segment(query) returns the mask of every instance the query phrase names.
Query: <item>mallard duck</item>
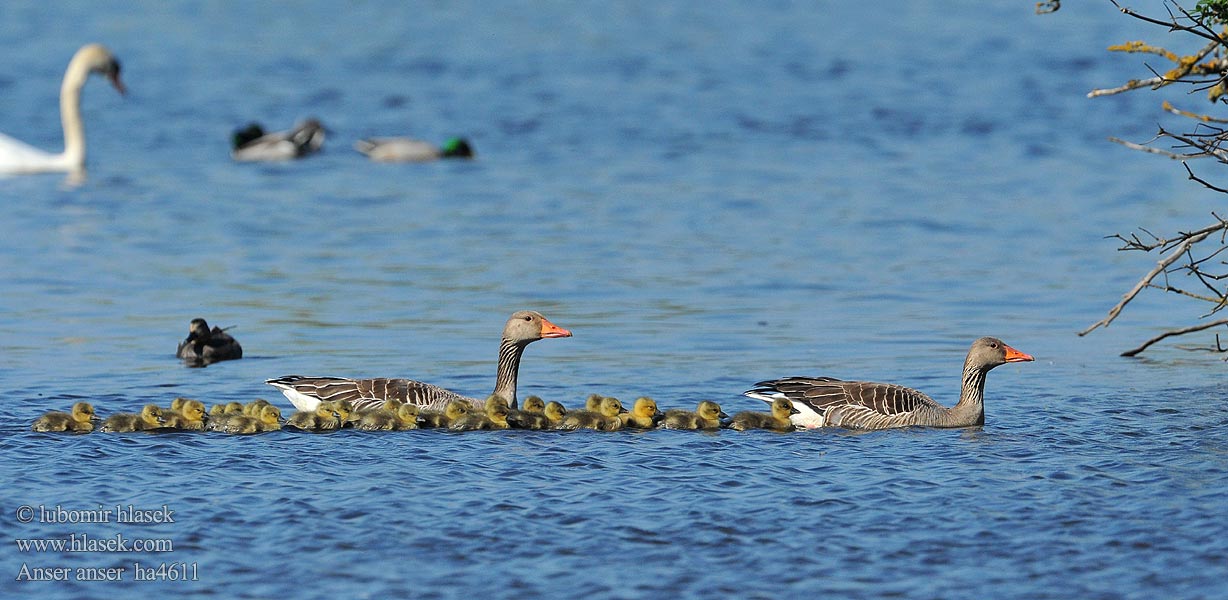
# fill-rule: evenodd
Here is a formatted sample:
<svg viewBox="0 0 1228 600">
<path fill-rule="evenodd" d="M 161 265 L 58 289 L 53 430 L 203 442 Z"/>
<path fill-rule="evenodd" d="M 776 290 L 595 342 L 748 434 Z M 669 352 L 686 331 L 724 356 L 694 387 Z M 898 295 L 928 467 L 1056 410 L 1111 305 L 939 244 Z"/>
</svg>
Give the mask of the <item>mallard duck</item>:
<svg viewBox="0 0 1228 600">
<path fill-rule="evenodd" d="M 447 158 L 456 158 L 473 159 L 474 153 L 471 144 L 464 138 L 450 138 L 438 147 L 429 142 L 407 138 L 393 137 L 395 138 L 370 138 L 356 141 L 353 148 L 377 162 L 424 162 Z"/>
<path fill-rule="evenodd" d="M 231 155 L 235 161 L 283 161 L 297 159 L 316 152 L 322 147 L 327 130 L 316 118 L 310 118 L 298 123 L 293 129 L 286 131 L 267 133 L 253 139 L 247 139 L 256 130 L 250 125 L 233 136 L 233 141 L 243 143 L 233 148 Z"/>
<path fill-rule="evenodd" d="M 126 90 L 120 78 L 120 63 L 107 48 L 99 44 L 88 44 L 79 48 L 70 61 L 63 77 L 59 100 L 64 142 L 64 151 L 59 153 L 50 153 L 0 133 L 0 173 L 8 175 L 53 172 L 83 173 L 85 169 L 86 151 L 85 133 L 80 108 L 81 91 L 91 73 L 103 74 L 122 96 Z M 13 91 L 6 94 L 12 97 L 20 92 Z M 5 112 L 12 111 L 16 108 L 10 105 Z"/>
<path fill-rule="evenodd" d="M 656 424 L 663 416 L 656 403 L 653 399 L 646 397 L 640 397 L 635 402 L 630 412 L 619 415 L 622 420 L 624 427 L 647 429 L 654 428 Z"/>
<path fill-rule="evenodd" d="M 139 414 L 121 413 L 109 416 L 102 424 L 100 430 L 104 432 L 132 432 L 163 427 L 165 421 L 161 408 L 154 404 L 146 404 Z"/>
<path fill-rule="evenodd" d="M 293 414 L 286 422 L 286 426 L 306 431 L 333 430 L 341 428 L 341 417 L 336 413 L 332 403 L 319 403 L 314 411 L 299 411 Z"/>
<path fill-rule="evenodd" d="M 678 429 L 719 429 L 721 425 L 721 420 L 728 417 L 716 402 L 704 400 L 700 402 L 695 412 L 678 409 L 671 409 L 666 411 L 663 419 L 659 426 L 663 428 Z"/>
<path fill-rule="evenodd" d="M 793 431 L 797 428 L 790 420 L 790 416 L 799 412 L 787 398 L 776 398 L 771 405 L 771 413 L 766 413 L 750 411 L 746 411 L 735 414 L 730 424 L 730 428 L 741 431 L 749 429 L 765 429 L 784 432 Z"/>
<path fill-rule="evenodd" d="M 77 402 L 71 408 L 71 412 L 50 411 L 41 416 L 32 423 L 32 430 L 39 432 L 59 432 L 63 431 L 90 432 L 94 430 L 94 422 L 98 420 L 92 405 L 86 402 Z"/>
<path fill-rule="evenodd" d="M 206 321 L 201 318 L 191 320 L 188 338 L 178 344 L 177 357 L 194 365 L 205 365 L 220 361 L 242 358 L 242 348 L 238 342 L 221 328 L 215 326 L 211 329 Z"/>
<path fill-rule="evenodd" d="M 473 411 L 473 404 L 467 400 L 453 400 L 448 403 L 442 413 L 435 411 L 422 410 L 419 415 L 420 419 L 420 426 L 424 428 L 446 428 L 454 421 Z"/>
<path fill-rule="evenodd" d="M 581 429 L 591 429 L 605 431 L 613 431 L 621 429 L 624 425 L 620 415 L 627 412 L 616 398 L 604 397 L 601 403 L 599 412 L 584 410 L 580 410 L 568 412 L 558 427 L 560 429 L 570 430 Z"/>
<path fill-rule="evenodd" d="M 511 410 L 505 400 L 495 394 L 486 400 L 484 413 L 471 412 L 450 422 L 448 429 L 455 431 L 461 431 L 495 429 L 509 429 L 508 418 Z"/>
<path fill-rule="evenodd" d="M 163 412 L 164 422 L 162 427 L 173 429 L 197 431 L 202 431 L 206 429 L 206 411 L 203 403 L 193 399 L 177 398 L 179 406 L 177 410 L 173 408 L 177 402 L 172 402 L 172 410 Z"/>
</svg>

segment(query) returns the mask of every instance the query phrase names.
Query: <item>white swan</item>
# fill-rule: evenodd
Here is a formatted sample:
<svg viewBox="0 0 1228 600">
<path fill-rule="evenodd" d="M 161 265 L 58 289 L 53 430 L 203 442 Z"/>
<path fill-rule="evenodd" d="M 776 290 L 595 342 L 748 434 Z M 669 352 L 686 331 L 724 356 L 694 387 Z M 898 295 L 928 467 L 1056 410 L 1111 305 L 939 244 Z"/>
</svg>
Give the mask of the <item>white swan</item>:
<svg viewBox="0 0 1228 600">
<path fill-rule="evenodd" d="M 64 151 L 57 154 L 47 152 L 0 133 L 0 174 L 24 174 L 48 172 L 80 172 L 84 170 L 86 150 L 84 132 L 80 111 L 81 90 L 90 74 L 96 72 L 106 76 L 122 96 L 126 91 L 120 79 L 120 65 L 108 49 L 99 44 L 88 44 L 79 49 L 68 64 L 63 80 L 60 95 L 60 105 L 64 139 Z"/>
</svg>

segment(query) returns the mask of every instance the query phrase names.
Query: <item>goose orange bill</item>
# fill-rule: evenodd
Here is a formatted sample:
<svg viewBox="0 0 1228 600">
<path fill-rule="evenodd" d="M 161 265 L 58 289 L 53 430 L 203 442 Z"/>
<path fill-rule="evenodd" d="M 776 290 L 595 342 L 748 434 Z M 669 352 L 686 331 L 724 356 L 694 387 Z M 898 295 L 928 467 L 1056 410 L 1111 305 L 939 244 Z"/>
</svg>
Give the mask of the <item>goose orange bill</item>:
<svg viewBox="0 0 1228 600">
<path fill-rule="evenodd" d="M 542 324 L 541 331 L 541 338 L 548 338 L 571 337 L 573 333 L 556 325 L 543 317 L 541 320 Z"/>
<path fill-rule="evenodd" d="M 1035 357 L 1019 351 L 1013 348 L 1008 345 L 1004 345 L 1004 349 L 1006 354 L 1005 358 L 1006 362 L 1022 362 L 1033 361 Z"/>
</svg>

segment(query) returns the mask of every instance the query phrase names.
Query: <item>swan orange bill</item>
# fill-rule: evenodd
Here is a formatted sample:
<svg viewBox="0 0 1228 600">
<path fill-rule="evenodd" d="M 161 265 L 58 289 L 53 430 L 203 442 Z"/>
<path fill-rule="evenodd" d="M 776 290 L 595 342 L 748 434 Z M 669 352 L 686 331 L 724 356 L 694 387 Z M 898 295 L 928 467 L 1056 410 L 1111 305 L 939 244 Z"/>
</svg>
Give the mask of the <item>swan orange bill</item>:
<svg viewBox="0 0 1228 600">
<path fill-rule="evenodd" d="M 573 333 L 554 324 L 543 317 L 541 320 L 541 338 L 550 338 L 571 337 Z"/>
<path fill-rule="evenodd" d="M 1003 347 L 1006 353 L 1006 362 L 1021 362 L 1034 361 L 1034 357 L 1025 353 L 1019 351 L 1009 346 L 1005 345 Z"/>
</svg>

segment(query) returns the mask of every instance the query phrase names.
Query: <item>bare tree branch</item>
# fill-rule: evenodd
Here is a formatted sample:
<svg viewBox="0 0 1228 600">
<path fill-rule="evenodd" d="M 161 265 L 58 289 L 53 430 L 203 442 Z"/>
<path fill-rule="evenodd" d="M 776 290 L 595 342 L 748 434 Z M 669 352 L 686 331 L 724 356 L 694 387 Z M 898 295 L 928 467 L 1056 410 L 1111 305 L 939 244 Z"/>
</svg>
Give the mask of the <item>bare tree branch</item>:
<svg viewBox="0 0 1228 600">
<path fill-rule="evenodd" d="M 1217 321 L 1179 329 L 1166 332 L 1149 340 L 1140 346 L 1131 350 L 1122 353 L 1121 356 L 1126 357 L 1136 356 L 1150 346 L 1168 337 L 1186 334 L 1203 330 L 1222 325 L 1228 325 L 1228 319 L 1222 319 Z"/>
<path fill-rule="evenodd" d="M 1185 254 L 1192 245 L 1201 241 L 1211 233 L 1206 232 L 1186 238 L 1176 249 L 1163 259 L 1128 292 L 1118 304 L 1111 309 L 1106 317 L 1080 332 L 1078 336 L 1084 336 L 1099 327 L 1106 327 L 1116 318 L 1123 308 L 1159 274 L 1165 272 L 1166 268 Z M 1225 223 L 1221 222 L 1219 228 L 1223 227 Z"/>
</svg>

